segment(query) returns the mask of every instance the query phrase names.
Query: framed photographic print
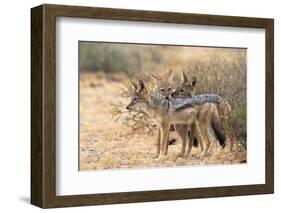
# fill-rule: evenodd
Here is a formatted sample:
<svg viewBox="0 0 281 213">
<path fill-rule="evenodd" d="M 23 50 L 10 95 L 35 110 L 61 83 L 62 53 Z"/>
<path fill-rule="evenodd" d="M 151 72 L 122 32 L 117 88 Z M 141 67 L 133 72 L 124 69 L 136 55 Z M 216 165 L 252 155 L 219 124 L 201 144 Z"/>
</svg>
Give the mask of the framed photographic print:
<svg viewBox="0 0 281 213">
<path fill-rule="evenodd" d="M 31 9 L 31 137 L 31 203 L 42 208 L 122 203 L 184 199 L 273 193 L 274 188 L 274 19 L 207 15 L 118 9 L 83 7 L 59 5 L 42 5 Z"/>
</svg>

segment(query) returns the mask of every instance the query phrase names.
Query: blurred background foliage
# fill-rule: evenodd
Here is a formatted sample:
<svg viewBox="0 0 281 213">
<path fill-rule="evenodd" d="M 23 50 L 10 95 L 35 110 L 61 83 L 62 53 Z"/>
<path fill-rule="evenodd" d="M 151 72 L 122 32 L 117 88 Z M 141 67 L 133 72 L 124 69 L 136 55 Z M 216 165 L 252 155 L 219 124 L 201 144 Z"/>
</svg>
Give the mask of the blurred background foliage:
<svg viewBox="0 0 281 213">
<path fill-rule="evenodd" d="M 135 77 L 141 77 L 150 73 L 158 74 L 171 67 L 175 72 L 175 80 L 179 79 L 179 71 L 183 70 L 191 80 L 194 75 L 198 78 L 197 89 L 197 94 L 208 93 L 215 93 L 227 99 L 232 108 L 229 121 L 231 126 L 235 131 L 235 135 L 242 143 L 246 144 L 247 131 L 246 130 L 247 117 L 246 102 L 246 81 L 247 51 L 243 48 L 222 48 L 185 46 L 157 45 L 124 44 L 118 43 L 80 42 L 79 42 L 79 64 L 80 72 L 103 72 L 109 75 L 124 74 L 130 78 Z"/>
</svg>

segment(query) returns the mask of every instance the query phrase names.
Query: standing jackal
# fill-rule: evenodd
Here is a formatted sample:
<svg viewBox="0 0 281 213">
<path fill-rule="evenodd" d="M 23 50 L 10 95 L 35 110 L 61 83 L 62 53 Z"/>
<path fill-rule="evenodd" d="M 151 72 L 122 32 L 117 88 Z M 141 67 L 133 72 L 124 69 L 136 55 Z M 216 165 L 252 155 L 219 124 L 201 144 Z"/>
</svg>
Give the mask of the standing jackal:
<svg viewBox="0 0 281 213">
<path fill-rule="evenodd" d="M 230 106 L 226 99 L 224 99 L 217 95 L 209 94 L 204 94 L 197 96 L 203 100 L 215 104 L 215 108 L 211 109 L 203 108 L 200 114 L 199 123 L 201 127 L 201 131 L 206 133 L 205 138 L 207 143 L 206 145 L 205 154 L 208 150 L 210 143 L 214 143 L 216 146 L 216 140 L 217 138 L 220 144 L 224 149 L 225 144 L 225 140 L 224 127 L 221 123 L 226 121 L 231 110 Z M 182 82 L 180 86 L 171 94 L 172 98 L 189 98 L 194 97 L 196 89 L 197 79 L 193 77 L 190 83 L 187 78 L 184 72 L 181 72 L 182 76 Z M 202 141 L 198 141 L 201 148 L 202 146 Z"/>
<path fill-rule="evenodd" d="M 157 85 L 157 91 L 163 99 L 167 100 L 166 103 L 166 104 L 170 105 L 168 106 L 169 108 L 171 104 L 170 102 L 171 96 L 173 92 L 173 83 L 172 79 L 173 75 L 173 71 L 172 69 L 168 69 L 166 73 L 162 76 L 157 76 L 152 74 L 151 76 L 155 81 L 155 82 Z M 171 125 L 168 131 L 168 137 L 165 149 L 167 150 L 170 142 L 169 139 L 171 128 L 174 127 L 174 128 L 182 140 L 186 140 L 187 136 L 187 132 L 190 132 L 191 126 L 193 124 L 188 125 L 174 124 L 176 125 Z M 180 156 L 184 156 L 185 150 L 185 142 L 183 142 L 182 150 L 180 154 Z"/>
</svg>

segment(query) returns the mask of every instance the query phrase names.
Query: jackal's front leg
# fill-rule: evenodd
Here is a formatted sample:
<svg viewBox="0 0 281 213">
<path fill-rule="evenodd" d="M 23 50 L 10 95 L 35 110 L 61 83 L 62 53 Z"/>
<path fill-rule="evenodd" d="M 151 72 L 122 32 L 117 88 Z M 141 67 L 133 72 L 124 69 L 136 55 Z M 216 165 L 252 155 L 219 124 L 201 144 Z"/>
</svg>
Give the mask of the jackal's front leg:
<svg viewBox="0 0 281 213">
<path fill-rule="evenodd" d="M 163 127 L 162 138 L 161 142 L 162 146 L 162 149 L 163 155 L 167 155 L 168 151 L 168 140 L 170 125 L 164 125 Z"/>
<path fill-rule="evenodd" d="M 154 158 L 158 158 L 160 153 L 160 149 L 161 137 L 161 131 L 162 130 L 158 129 L 157 142 L 156 146 L 157 144 L 156 154 L 152 157 Z"/>
<path fill-rule="evenodd" d="M 163 155 L 166 155 L 167 153 L 168 152 L 169 140 L 171 130 L 171 126 L 170 124 L 168 128 L 168 132 L 167 135 L 168 133 L 167 137 L 167 141 L 165 142 L 164 153 L 166 153 L 166 154 Z"/>
</svg>

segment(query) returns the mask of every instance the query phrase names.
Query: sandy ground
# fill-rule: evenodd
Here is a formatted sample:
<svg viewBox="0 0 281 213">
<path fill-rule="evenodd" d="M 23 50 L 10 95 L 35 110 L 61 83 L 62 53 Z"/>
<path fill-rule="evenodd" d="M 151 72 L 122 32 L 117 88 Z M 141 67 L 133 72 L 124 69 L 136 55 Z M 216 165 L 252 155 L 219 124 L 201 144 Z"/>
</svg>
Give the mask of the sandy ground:
<svg viewBox="0 0 281 213">
<path fill-rule="evenodd" d="M 246 160 L 246 151 L 240 143 L 235 143 L 233 151 L 230 151 L 229 144 L 222 150 L 216 150 L 214 146 L 205 157 L 199 156 L 199 149 L 193 148 L 191 155 L 188 159 L 179 158 L 178 154 L 181 148 L 181 141 L 178 140 L 175 144 L 169 146 L 168 155 L 157 159 L 153 159 L 156 149 L 156 132 L 151 135 L 143 133 L 132 133 L 131 129 L 120 122 L 115 122 L 111 114 L 112 108 L 112 103 L 129 103 L 129 99 L 120 96 L 122 83 L 121 85 L 122 76 L 106 76 L 101 73 L 92 74 L 83 72 L 80 76 L 80 170 L 112 169 L 121 168 L 134 168 L 157 167 L 169 167 L 191 165 L 218 164 L 236 164 Z M 170 137 L 174 138 L 178 137 L 174 131 Z"/>
</svg>

